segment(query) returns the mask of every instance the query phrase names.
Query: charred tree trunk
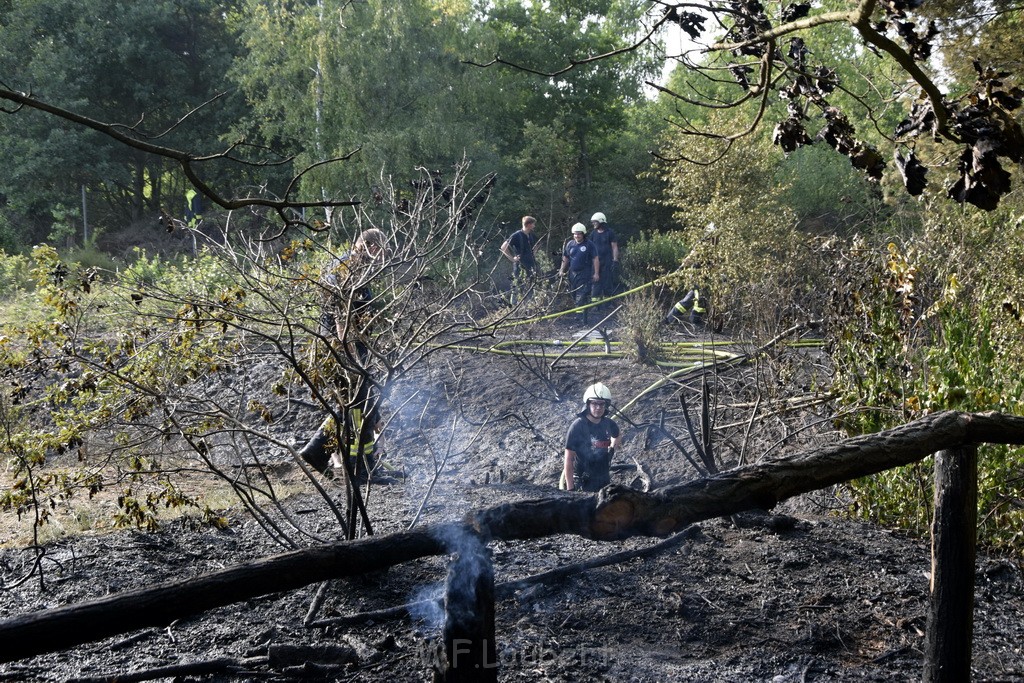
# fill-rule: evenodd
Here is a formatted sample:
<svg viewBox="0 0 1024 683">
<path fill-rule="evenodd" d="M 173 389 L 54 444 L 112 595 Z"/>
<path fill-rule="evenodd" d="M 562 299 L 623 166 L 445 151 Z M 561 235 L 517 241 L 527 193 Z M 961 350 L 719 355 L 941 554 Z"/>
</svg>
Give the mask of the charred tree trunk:
<svg viewBox="0 0 1024 683">
<path fill-rule="evenodd" d="M 438 683 L 472 683 L 497 681 L 495 618 L 495 592 L 493 566 L 486 546 L 475 536 L 459 552 L 450 564 L 445 587 L 445 622 L 443 632 L 445 659 L 443 670 L 435 672 L 434 680 Z"/>
<path fill-rule="evenodd" d="M 931 415 L 895 429 L 847 440 L 819 451 L 803 453 L 775 462 L 744 467 L 649 494 L 610 486 L 595 496 L 555 494 L 545 499 L 506 504 L 471 514 L 468 523 L 394 534 L 287 553 L 201 577 L 17 617 L 0 622 L 0 664 L 151 626 L 158 626 L 220 606 L 266 594 L 290 590 L 332 578 L 368 573 L 425 556 L 447 554 L 449 546 L 439 539 L 450 533 L 477 533 L 485 541 L 538 538 L 567 533 L 600 540 L 616 540 L 638 535 L 667 536 L 695 522 L 754 509 L 769 509 L 786 498 L 917 461 L 939 451 L 983 442 L 1024 444 L 1024 418 L 993 413 L 975 414 L 948 412 Z"/>
<path fill-rule="evenodd" d="M 977 447 L 967 446 L 959 449 L 939 451 L 935 457 L 934 490 L 935 509 L 932 530 L 932 577 L 925 646 L 925 665 L 923 679 L 925 683 L 953 683 L 971 680 L 971 653 L 972 649 L 977 508 Z"/>
</svg>

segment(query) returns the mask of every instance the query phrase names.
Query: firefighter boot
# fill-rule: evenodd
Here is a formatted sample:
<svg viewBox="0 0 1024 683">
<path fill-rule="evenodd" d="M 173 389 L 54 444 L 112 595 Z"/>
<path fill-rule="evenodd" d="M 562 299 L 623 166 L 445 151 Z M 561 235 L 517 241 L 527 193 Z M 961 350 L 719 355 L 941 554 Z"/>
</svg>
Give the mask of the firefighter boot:
<svg viewBox="0 0 1024 683">
<path fill-rule="evenodd" d="M 318 472 L 322 472 L 327 469 L 330 463 L 330 454 L 326 446 L 331 436 L 322 428 L 318 428 L 316 433 L 302 448 L 298 453 L 299 456 Z"/>
</svg>

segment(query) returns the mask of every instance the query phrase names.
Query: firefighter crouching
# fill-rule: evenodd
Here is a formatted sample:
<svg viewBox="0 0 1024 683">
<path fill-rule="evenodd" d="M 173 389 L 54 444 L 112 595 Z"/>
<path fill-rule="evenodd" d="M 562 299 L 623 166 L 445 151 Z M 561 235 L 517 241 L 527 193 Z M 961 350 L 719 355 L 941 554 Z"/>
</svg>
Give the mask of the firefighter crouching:
<svg viewBox="0 0 1024 683">
<path fill-rule="evenodd" d="M 682 299 L 675 304 L 664 319 L 665 325 L 685 320 L 695 325 L 703 325 L 707 311 L 708 301 L 706 295 L 702 295 L 700 288 L 693 288 Z"/>
</svg>

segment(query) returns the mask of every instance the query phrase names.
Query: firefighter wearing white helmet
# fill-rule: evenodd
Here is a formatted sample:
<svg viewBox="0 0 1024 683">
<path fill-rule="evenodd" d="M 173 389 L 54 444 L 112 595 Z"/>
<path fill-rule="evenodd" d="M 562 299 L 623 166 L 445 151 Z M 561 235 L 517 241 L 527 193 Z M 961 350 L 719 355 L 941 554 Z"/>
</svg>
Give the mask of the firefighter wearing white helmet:
<svg viewBox="0 0 1024 683">
<path fill-rule="evenodd" d="M 566 438 L 563 470 L 560 487 L 568 490 L 597 491 L 610 483 L 610 467 L 612 458 L 620 440 L 620 431 L 616 422 L 607 416 L 612 397 L 610 390 L 603 383 L 596 383 L 586 388 L 583 396 L 584 408 L 570 426 Z"/>
<path fill-rule="evenodd" d="M 593 229 L 589 237 L 597 251 L 600 267 L 600 276 L 595 282 L 593 288 L 593 298 L 597 301 L 613 295 L 617 288 L 619 260 L 619 246 L 617 236 L 613 230 L 608 227 L 606 216 L 602 211 L 593 214 L 591 221 Z"/>
<path fill-rule="evenodd" d="M 600 265 L 595 247 L 587 238 L 585 226 L 581 223 L 577 223 L 571 228 L 572 238 L 565 244 L 559 276 L 563 276 L 568 272 L 569 282 L 569 293 L 573 297 L 576 307 L 584 306 L 589 302 L 592 286 L 599 280 Z M 588 313 L 585 309 L 581 312 L 583 324 L 588 324 Z"/>
</svg>

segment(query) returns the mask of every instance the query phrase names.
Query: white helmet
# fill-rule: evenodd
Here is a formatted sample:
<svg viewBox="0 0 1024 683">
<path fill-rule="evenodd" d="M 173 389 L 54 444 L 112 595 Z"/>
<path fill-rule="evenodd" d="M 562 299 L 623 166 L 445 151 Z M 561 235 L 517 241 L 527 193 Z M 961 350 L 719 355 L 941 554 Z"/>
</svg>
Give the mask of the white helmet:
<svg viewBox="0 0 1024 683">
<path fill-rule="evenodd" d="M 573 233 L 586 233 L 586 227 L 581 223 L 577 223 L 572 226 L 571 231 Z"/>
<path fill-rule="evenodd" d="M 605 214 L 601 212 L 594 213 L 591 219 L 591 222 L 598 222 L 602 224 L 608 223 Z"/>
<path fill-rule="evenodd" d="M 609 402 L 612 400 L 612 395 L 609 389 L 602 383 L 595 383 L 587 388 L 584 393 L 583 398 L 584 404 L 591 400 L 603 400 Z"/>
</svg>

